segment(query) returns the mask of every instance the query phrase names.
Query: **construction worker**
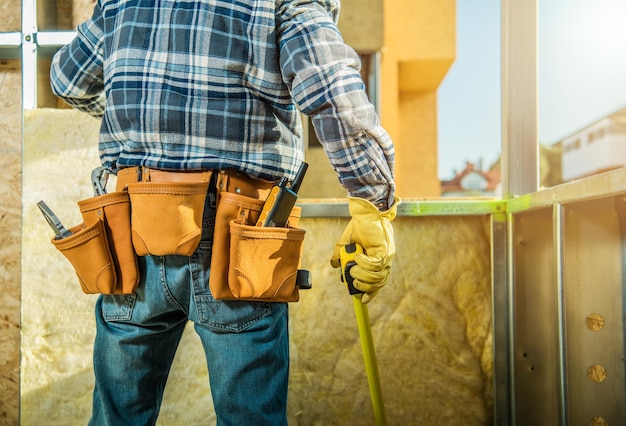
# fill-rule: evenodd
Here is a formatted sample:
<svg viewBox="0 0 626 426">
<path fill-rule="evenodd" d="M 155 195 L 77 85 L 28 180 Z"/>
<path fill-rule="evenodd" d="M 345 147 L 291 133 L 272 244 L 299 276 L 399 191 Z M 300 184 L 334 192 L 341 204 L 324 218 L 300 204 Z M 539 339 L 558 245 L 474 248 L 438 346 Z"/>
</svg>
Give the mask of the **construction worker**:
<svg viewBox="0 0 626 426">
<path fill-rule="evenodd" d="M 393 177 L 394 147 L 366 96 L 359 72 L 359 56 L 342 41 L 336 25 L 340 0 L 210 0 L 182 1 L 98 0 L 91 18 L 78 26 L 76 39 L 55 54 L 50 72 L 53 92 L 75 108 L 102 120 L 98 146 L 103 166 L 116 175 L 127 169 L 180 172 L 222 171 L 259 187 L 285 176 L 292 179 L 303 159 L 301 112 L 311 117 L 314 128 L 342 185 L 347 189 L 351 219 L 332 256 L 331 265 L 338 268 L 339 247 L 350 242 L 358 243 L 366 250 L 352 270 L 356 287 L 364 292 L 363 301 L 368 303 L 387 282 L 395 250 L 392 224 L 398 202 Z M 215 300 L 208 286 L 215 205 L 207 201 L 203 207 L 202 239 L 191 255 L 143 255 L 138 258 L 140 282 L 134 295 L 100 295 L 96 305 L 97 330 L 94 349 L 95 384 L 91 424 L 130 425 L 155 424 L 170 367 L 187 321 L 192 320 L 205 350 L 218 425 L 285 425 L 289 360 L 287 303 L 238 300 Z"/>
</svg>

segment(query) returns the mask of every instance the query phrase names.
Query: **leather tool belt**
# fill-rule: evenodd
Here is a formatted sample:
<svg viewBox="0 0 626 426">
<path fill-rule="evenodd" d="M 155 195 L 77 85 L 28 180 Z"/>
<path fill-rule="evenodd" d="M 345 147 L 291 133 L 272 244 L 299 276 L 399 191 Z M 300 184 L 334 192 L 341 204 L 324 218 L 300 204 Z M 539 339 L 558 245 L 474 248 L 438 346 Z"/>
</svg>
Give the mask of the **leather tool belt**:
<svg viewBox="0 0 626 426">
<path fill-rule="evenodd" d="M 216 210 L 216 214 L 211 257 L 210 289 L 214 299 L 274 302 L 293 302 L 299 299 L 297 277 L 305 231 L 298 228 L 301 209 L 294 206 L 286 227 L 260 227 L 256 224 L 265 201 L 275 182 L 250 177 L 234 170 L 198 171 L 168 171 L 139 167 L 130 167 L 117 172 L 116 192 L 78 202 L 86 222 L 73 230 L 76 234 L 66 239 L 53 241 L 75 267 L 85 293 L 134 293 L 139 278 L 135 256 L 192 255 L 198 247 L 202 234 L 202 219 L 207 195 Z M 100 213 L 88 213 L 90 206 L 99 206 L 110 198 L 123 206 L 124 219 L 112 221 Z M 72 244 L 72 260 L 67 248 L 71 238 L 84 240 L 88 231 L 92 234 L 90 246 Z M 93 247 L 100 253 L 101 262 L 94 264 Z M 118 255 L 114 255 L 117 245 L 125 247 Z M 124 242 L 114 244 L 113 233 Z M 106 286 L 100 282 L 108 276 Z M 85 280 L 80 275 L 91 277 Z M 103 267 L 108 273 L 102 274 Z"/>
<path fill-rule="evenodd" d="M 297 301 L 299 297 L 296 279 L 300 262 L 305 230 L 297 228 L 301 211 L 300 207 L 293 207 L 287 227 L 273 228 L 255 226 L 265 201 L 275 182 L 250 177 L 240 172 L 232 170 L 200 171 L 164 171 L 138 167 L 119 170 L 117 177 L 117 191 L 128 191 L 131 201 L 132 239 L 137 255 L 164 255 L 175 254 L 191 256 L 199 244 L 202 232 L 202 219 L 206 196 L 214 197 L 216 212 L 209 285 L 214 299 L 266 301 Z"/>
</svg>

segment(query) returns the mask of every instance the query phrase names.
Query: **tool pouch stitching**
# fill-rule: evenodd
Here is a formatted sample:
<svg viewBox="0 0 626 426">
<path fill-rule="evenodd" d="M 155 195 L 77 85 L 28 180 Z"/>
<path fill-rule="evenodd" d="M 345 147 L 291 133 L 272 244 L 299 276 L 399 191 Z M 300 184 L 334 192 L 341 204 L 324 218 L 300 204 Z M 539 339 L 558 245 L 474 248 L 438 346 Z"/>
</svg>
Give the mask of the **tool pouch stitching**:
<svg viewBox="0 0 626 426">
<path fill-rule="evenodd" d="M 194 253 L 200 242 L 202 233 L 202 219 L 209 182 L 137 182 L 128 184 L 128 192 L 130 196 L 132 211 L 131 215 L 132 243 L 138 256 L 153 255 L 179 255 L 190 256 Z"/>
<path fill-rule="evenodd" d="M 52 244 L 67 258 L 74 268 L 83 292 L 87 294 L 100 293 L 112 293 L 117 283 L 117 279 L 113 262 L 109 249 L 103 222 L 98 221 L 87 227 L 83 223 L 69 230 L 75 235 L 59 240 L 52 240 Z"/>
<path fill-rule="evenodd" d="M 263 206 L 263 201 L 233 193 L 221 192 L 217 207 L 209 283 L 213 298 L 220 300 L 242 300 L 272 302 L 295 302 L 299 300 L 299 289 L 296 283 L 297 271 L 301 261 L 301 253 L 305 230 L 296 228 L 301 210 L 298 206 L 294 208 L 287 228 L 263 228 L 254 226 Z"/>
<path fill-rule="evenodd" d="M 230 260 L 228 281 L 230 289 L 234 296 L 241 299 L 263 299 L 279 301 L 298 301 L 298 289 L 296 285 L 297 272 L 300 262 L 300 255 L 305 232 L 303 229 L 285 228 L 264 228 L 244 225 L 235 220 L 230 222 Z"/>
<path fill-rule="evenodd" d="M 87 294 L 101 293 L 106 294 L 133 294 L 140 279 L 135 254 L 132 249 L 130 237 L 130 210 L 128 193 L 112 193 L 84 200 L 77 202 L 83 217 L 83 223 L 70 229 L 72 236 L 59 240 L 52 239 L 52 243 L 70 262 L 74 268 L 83 292 Z"/>
<path fill-rule="evenodd" d="M 93 222 L 100 221 L 104 223 L 109 249 L 112 256 L 117 278 L 117 282 L 112 294 L 130 294 L 134 293 L 139 282 L 139 273 L 136 255 L 132 245 L 130 224 L 131 216 L 130 198 L 128 192 L 113 192 L 77 202 L 85 224 L 88 225 Z"/>
</svg>

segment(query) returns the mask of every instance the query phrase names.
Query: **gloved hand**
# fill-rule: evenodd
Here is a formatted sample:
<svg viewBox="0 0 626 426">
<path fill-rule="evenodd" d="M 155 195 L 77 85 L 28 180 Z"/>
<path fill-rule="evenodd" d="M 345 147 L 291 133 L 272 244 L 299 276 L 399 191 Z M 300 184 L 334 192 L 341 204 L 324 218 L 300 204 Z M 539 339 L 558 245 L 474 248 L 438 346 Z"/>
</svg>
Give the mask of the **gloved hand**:
<svg viewBox="0 0 626 426">
<path fill-rule="evenodd" d="M 365 293 L 362 297 L 362 303 L 368 303 L 388 281 L 390 272 L 391 262 L 395 254 L 394 232 L 391 222 L 396 216 L 397 206 L 402 201 L 396 196 L 393 204 L 388 210 L 381 212 L 373 203 L 361 198 L 348 197 L 350 214 L 352 218 L 336 245 L 331 260 L 331 265 L 335 268 L 340 268 L 340 248 L 350 243 L 358 243 L 364 249 L 364 254 L 358 254 L 354 259 L 356 265 L 349 271 L 354 279 L 354 286 Z"/>
</svg>

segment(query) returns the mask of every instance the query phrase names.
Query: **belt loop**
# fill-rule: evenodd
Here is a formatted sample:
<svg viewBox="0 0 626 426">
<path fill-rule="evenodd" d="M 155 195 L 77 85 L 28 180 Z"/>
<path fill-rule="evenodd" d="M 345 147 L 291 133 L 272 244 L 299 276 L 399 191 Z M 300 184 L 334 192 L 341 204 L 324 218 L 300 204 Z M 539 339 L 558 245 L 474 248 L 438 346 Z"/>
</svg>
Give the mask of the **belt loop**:
<svg viewBox="0 0 626 426">
<path fill-rule="evenodd" d="M 218 203 L 219 205 L 220 193 L 223 191 L 228 191 L 229 177 L 229 176 L 226 170 L 223 169 L 219 170 L 219 171 L 216 183 L 216 203 Z"/>
<path fill-rule="evenodd" d="M 219 173 L 216 184 L 217 193 L 219 194 L 219 192 L 228 190 L 228 182 L 229 178 L 228 174 L 225 170 L 221 169 L 223 170 L 219 170 Z"/>
<path fill-rule="evenodd" d="M 216 181 L 217 182 L 218 175 L 215 170 L 210 172 L 208 191 L 207 189 L 207 195 L 209 198 L 209 204 L 211 208 L 215 209 L 217 205 L 217 196 L 218 194 Z"/>
</svg>

